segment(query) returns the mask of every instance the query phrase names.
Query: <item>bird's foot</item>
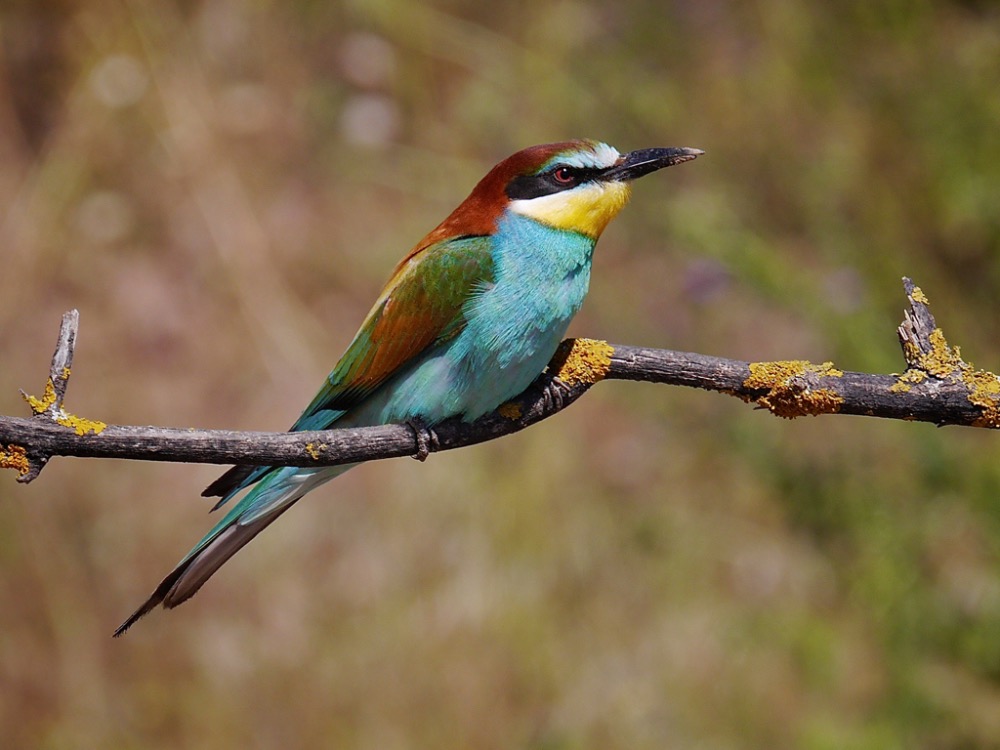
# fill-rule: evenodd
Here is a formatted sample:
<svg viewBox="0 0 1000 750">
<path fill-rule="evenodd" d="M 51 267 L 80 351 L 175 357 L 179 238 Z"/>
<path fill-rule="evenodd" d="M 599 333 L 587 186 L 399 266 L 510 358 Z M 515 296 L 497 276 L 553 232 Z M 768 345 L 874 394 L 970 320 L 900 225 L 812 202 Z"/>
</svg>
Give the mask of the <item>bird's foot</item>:
<svg viewBox="0 0 1000 750">
<path fill-rule="evenodd" d="M 553 413 L 558 411 L 564 408 L 564 390 L 567 386 L 557 377 L 552 377 L 542 390 L 543 403 L 543 407 L 546 414 Z"/>
<path fill-rule="evenodd" d="M 437 435 L 422 419 L 414 418 L 406 421 L 406 423 L 414 432 L 417 445 L 417 452 L 411 457 L 421 462 L 425 461 L 432 451 L 437 450 L 440 446 L 439 440 Z"/>
</svg>

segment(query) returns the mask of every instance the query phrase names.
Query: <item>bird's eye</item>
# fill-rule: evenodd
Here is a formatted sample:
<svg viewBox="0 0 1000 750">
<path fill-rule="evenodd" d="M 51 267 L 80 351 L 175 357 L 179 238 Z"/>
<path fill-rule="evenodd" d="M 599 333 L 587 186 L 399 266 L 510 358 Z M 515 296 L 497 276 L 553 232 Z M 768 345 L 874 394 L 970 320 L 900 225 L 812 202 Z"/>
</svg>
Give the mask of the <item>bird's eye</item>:
<svg viewBox="0 0 1000 750">
<path fill-rule="evenodd" d="M 568 185 L 573 183 L 575 177 L 573 171 L 567 167 L 559 167 L 552 172 L 553 179 L 558 183 L 564 185 Z"/>
</svg>

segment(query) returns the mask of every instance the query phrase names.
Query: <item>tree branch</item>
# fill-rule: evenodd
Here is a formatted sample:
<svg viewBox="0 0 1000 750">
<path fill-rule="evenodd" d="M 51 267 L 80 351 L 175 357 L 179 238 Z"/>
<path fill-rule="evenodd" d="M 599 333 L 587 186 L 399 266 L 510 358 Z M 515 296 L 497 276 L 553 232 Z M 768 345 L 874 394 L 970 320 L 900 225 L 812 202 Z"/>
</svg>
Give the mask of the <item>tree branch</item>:
<svg viewBox="0 0 1000 750">
<path fill-rule="evenodd" d="M 242 432 L 109 425 L 71 415 L 62 408 L 79 324 L 76 310 L 65 314 L 43 397 L 24 396 L 34 414 L 30 418 L 0 417 L 0 467 L 17 470 L 21 482 L 33 481 L 52 455 L 118 458 L 197 463 L 326 466 L 448 450 L 513 434 L 562 410 L 602 379 L 630 380 L 693 387 L 730 394 L 784 418 L 837 413 L 988 428 L 1000 428 L 1000 378 L 961 360 L 959 349 L 950 347 L 930 312 L 926 295 L 908 279 L 903 279 L 909 305 L 898 331 L 907 369 L 901 374 L 882 375 L 841 371 L 828 362 L 816 365 L 806 361 L 748 362 L 666 350 L 614 345 L 586 339 L 565 340 L 547 369 L 523 394 L 471 424 L 454 418 L 435 426 L 428 437 L 420 426 L 397 425 L 294 433 Z"/>
</svg>

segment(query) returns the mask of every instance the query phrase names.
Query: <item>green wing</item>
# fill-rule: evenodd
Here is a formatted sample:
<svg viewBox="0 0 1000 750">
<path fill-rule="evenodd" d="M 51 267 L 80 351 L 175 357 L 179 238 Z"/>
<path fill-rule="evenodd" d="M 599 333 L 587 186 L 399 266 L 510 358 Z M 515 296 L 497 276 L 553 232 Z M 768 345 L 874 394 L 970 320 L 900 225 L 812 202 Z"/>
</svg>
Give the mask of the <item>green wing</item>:
<svg viewBox="0 0 1000 750">
<path fill-rule="evenodd" d="M 348 410 L 362 401 L 407 363 L 430 347 L 457 335 L 465 326 L 464 305 L 470 298 L 494 281 L 490 236 L 469 236 L 441 241 L 411 252 L 397 268 L 349 346 L 316 396 L 289 431 L 319 430 L 328 428 Z M 227 499 L 237 491 L 259 480 L 270 467 L 235 466 L 204 490 L 202 496 L 221 496 Z"/>
<path fill-rule="evenodd" d="M 433 345 L 439 344 L 458 334 L 465 326 L 463 308 L 468 299 L 493 281 L 493 266 L 489 237 L 476 236 L 455 239 L 435 244 L 410 257 L 398 268 L 378 299 L 355 337 L 319 392 L 293 426 L 291 430 L 325 429 L 343 413 L 362 401 L 407 363 Z"/>
</svg>

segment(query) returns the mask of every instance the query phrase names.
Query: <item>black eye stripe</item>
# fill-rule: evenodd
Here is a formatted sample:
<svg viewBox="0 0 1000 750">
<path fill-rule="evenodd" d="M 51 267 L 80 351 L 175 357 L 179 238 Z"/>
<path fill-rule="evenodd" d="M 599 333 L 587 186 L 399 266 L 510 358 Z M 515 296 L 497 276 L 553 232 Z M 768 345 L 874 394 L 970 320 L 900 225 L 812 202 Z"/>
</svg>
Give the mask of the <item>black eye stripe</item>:
<svg viewBox="0 0 1000 750">
<path fill-rule="evenodd" d="M 521 175 L 514 178 L 508 183 L 505 193 L 512 200 L 530 199 L 544 196 L 571 189 L 583 183 L 598 177 L 603 170 L 596 168 L 575 167 L 563 164 L 556 164 L 552 168 L 540 173 L 532 175 Z M 560 170 L 565 170 L 569 172 L 573 179 L 566 181 L 558 181 L 555 177 L 555 173 Z"/>
</svg>

